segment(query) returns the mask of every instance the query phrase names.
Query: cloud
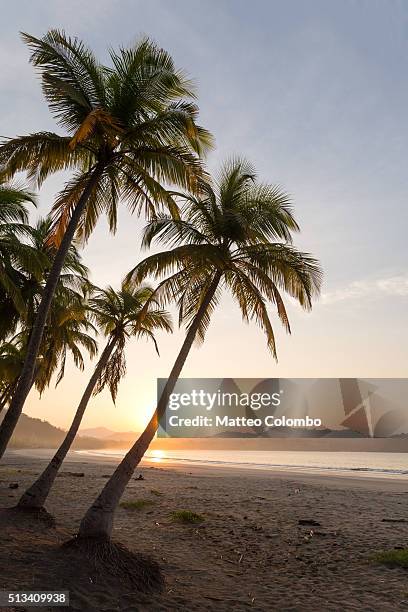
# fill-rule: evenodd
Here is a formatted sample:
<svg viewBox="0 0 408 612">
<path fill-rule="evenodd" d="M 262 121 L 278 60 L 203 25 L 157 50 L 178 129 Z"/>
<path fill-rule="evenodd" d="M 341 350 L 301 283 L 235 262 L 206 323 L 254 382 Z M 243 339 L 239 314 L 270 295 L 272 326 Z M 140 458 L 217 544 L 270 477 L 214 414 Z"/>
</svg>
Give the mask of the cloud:
<svg viewBox="0 0 408 612">
<path fill-rule="evenodd" d="M 356 299 L 361 299 L 373 297 L 389 296 L 404 297 L 408 297 L 408 275 L 400 275 L 369 281 L 354 281 L 342 288 L 327 292 L 322 293 L 321 304 L 330 304 L 345 300 Z"/>
</svg>

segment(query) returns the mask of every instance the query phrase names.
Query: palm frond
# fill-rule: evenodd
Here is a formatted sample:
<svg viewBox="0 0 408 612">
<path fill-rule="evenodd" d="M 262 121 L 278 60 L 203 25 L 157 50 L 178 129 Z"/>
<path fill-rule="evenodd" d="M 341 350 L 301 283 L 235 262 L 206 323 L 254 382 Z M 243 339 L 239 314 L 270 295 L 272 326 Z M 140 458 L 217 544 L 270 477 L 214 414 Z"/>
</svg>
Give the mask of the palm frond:
<svg viewBox="0 0 408 612">
<path fill-rule="evenodd" d="M 103 105 L 106 101 L 105 90 L 105 73 L 103 67 L 99 64 L 91 51 L 80 39 L 68 37 L 63 30 L 49 30 L 42 40 L 26 33 L 22 33 L 22 38 L 31 50 L 31 62 L 38 69 L 42 79 L 43 92 L 51 110 L 59 122 L 67 129 L 72 132 L 76 130 L 92 110 Z"/>
<path fill-rule="evenodd" d="M 176 70 L 171 56 L 152 41 L 145 37 L 129 48 L 122 48 L 117 51 L 111 50 L 111 58 L 114 68 L 110 75 L 109 84 L 112 95 L 111 105 L 115 115 L 121 118 L 124 123 L 129 124 L 140 120 L 141 113 L 152 113 L 159 112 L 171 102 L 180 98 L 189 98 L 194 97 L 194 90 L 192 82 L 180 71 Z"/>
<path fill-rule="evenodd" d="M 261 245 L 252 245 L 236 250 L 235 257 L 238 262 L 247 260 L 270 276 L 274 283 L 298 301 L 301 306 L 307 310 L 311 309 L 313 298 L 319 295 L 322 276 L 322 271 L 318 262 L 310 254 L 301 252 L 290 245 L 284 244 L 263 244 Z"/>
<path fill-rule="evenodd" d="M 2 179 L 6 181 L 12 179 L 17 172 L 26 172 L 29 179 L 35 181 L 39 188 L 44 180 L 53 173 L 63 170 L 72 170 L 76 168 L 86 168 L 95 158 L 93 151 L 82 146 L 77 146 L 73 150 L 70 146 L 71 138 L 62 136 L 51 132 L 40 132 L 25 136 L 21 136 L 10 139 L 3 139 L 0 143 L 0 166 L 2 166 L 1 175 Z"/>
<path fill-rule="evenodd" d="M 154 244 L 166 244 L 170 249 L 149 256 L 136 265 L 128 274 L 128 282 L 139 282 L 148 277 L 161 279 L 153 295 L 160 306 L 174 300 L 178 307 L 180 324 L 184 323 L 187 329 L 197 328 L 196 340 L 202 342 L 223 287 L 228 288 L 239 305 L 244 320 L 256 322 L 266 335 L 269 350 L 277 357 L 274 332 L 267 310 L 267 303 L 273 304 L 286 331 L 290 333 L 290 323 L 282 295 L 284 291 L 297 300 L 302 307 L 310 310 L 313 298 L 319 295 L 322 273 L 319 262 L 310 255 L 299 251 L 291 245 L 292 233 L 299 231 L 289 196 L 277 186 L 257 183 L 254 167 L 243 158 L 232 158 L 224 164 L 214 184 L 201 180 L 197 193 L 192 194 L 172 191 L 171 195 L 182 202 L 180 220 L 160 214 L 145 227 L 142 245 L 147 248 Z M 208 298 L 209 304 L 204 313 L 200 307 Z"/>
<path fill-rule="evenodd" d="M 0 224 L 5 224 L 9 225 L 15 223 L 20 223 L 25 227 L 28 222 L 28 213 L 26 205 L 29 203 L 36 206 L 36 198 L 32 191 L 29 190 L 25 187 L 16 183 L 0 184 Z"/>
<path fill-rule="evenodd" d="M 225 280 L 237 302 L 241 310 L 243 318 L 246 322 L 252 319 L 259 325 L 266 335 L 268 348 L 277 360 L 277 354 L 274 334 L 272 325 L 269 318 L 265 301 L 261 293 L 255 285 L 247 276 L 236 271 L 226 273 Z"/>
<path fill-rule="evenodd" d="M 118 388 L 121 379 L 125 376 L 126 372 L 125 343 L 124 339 L 121 339 L 116 345 L 106 365 L 103 369 L 99 377 L 94 391 L 94 395 L 98 394 L 107 386 L 110 392 L 113 402 L 116 403 Z"/>
</svg>

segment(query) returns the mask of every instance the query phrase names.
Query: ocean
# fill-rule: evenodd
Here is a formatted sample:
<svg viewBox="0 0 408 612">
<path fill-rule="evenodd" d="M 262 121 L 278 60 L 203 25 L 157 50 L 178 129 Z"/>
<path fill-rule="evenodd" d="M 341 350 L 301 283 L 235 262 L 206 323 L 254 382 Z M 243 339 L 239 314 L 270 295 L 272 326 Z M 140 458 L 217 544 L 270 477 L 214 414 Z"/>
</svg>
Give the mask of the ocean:
<svg viewBox="0 0 408 612">
<path fill-rule="evenodd" d="M 358 474 L 382 477 L 395 477 L 408 476 L 408 453 L 354 452 L 329 452 L 277 451 L 251 451 L 247 452 L 235 451 L 178 450 L 174 451 L 151 450 L 146 453 L 146 459 L 156 464 L 169 465 L 173 464 L 219 466 L 231 468 L 246 468 L 264 470 L 271 470 L 276 469 L 291 472 Z M 127 452 L 116 449 L 111 451 L 107 450 L 99 451 L 75 451 L 79 454 L 98 457 L 121 457 Z"/>
</svg>

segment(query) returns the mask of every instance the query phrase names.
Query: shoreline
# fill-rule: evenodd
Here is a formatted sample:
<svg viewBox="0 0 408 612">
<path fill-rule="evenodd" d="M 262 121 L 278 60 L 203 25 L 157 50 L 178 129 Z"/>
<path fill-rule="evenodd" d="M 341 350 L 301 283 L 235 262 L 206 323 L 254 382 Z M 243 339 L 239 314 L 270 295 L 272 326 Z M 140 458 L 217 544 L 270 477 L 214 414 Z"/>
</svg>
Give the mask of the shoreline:
<svg viewBox="0 0 408 612">
<path fill-rule="evenodd" d="M 318 468 L 282 467 L 273 466 L 269 467 L 259 467 L 191 462 L 184 460 L 174 461 L 170 459 L 144 458 L 135 472 L 148 468 L 163 471 L 182 473 L 189 475 L 214 477 L 218 478 L 227 477 L 233 478 L 242 476 L 268 480 L 277 479 L 281 481 L 305 483 L 315 486 L 329 487 L 345 489 L 360 489 L 376 491 L 403 492 L 408 494 L 408 476 L 404 474 L 390 474 L 375 472 L 336 470 L 331 471 Z M 114 456 L 93 454 L 92 451 L 88 454 L 78 451 L 71 451 L 63 464 L 104 465 L 117 465 L 122 457 Z M 24 459 L 30 458 L 46 462 L 52 457 L 53 449 L 20 449 L 6 452 L 6 458 L 11 459 L 12 457 Z"/>
</svg>

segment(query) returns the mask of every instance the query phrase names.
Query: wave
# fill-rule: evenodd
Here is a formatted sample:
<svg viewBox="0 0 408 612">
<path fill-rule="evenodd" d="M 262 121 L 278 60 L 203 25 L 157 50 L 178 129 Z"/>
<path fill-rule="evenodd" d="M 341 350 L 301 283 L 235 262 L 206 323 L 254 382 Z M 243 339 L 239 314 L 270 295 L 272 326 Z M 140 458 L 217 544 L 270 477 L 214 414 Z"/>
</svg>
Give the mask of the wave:
<svg viewBox="0 0 408 612">
<path fill-rule="evenodd" d="M 265 469 L 280 468 L 292 470 L 308 470 L 331 471 L 346 471 L 379 473 L 401 475 L 408 475 L 408 470 L 371 467 L 360 467 L 338 466 L 295 464 L 271 463 L 261 463 L 217 460 L 184 458 L 167 456 L 160 461 L 174 461 L 186 463 L 193 463 L 217 465 L 223 465 L 231 467 L 245 467 Z"/>
<path fill-rule="evenodd" d="M 347 465 L 340 463 L 336 465 L 327 465 L 319 463 L 310 462 L 304 463 L 290 463 L 269 461 L 265 462 L 243 460 L 238 457 L 230 458 L 206 457 L 198 458 L 175 455 L 156 456 L 153 451 L 147 454 L 145 459 L 150 462 L 153 461 L 162 465 L 174 463 L 219 466 L 221 467 L 269 470 L 277 469 L 289 471 L 316 472 L 327 472 L 332 473 L 336 472 L 349 473 L 365 473 L 375 475 L 402 476 L 408 475 L 408 470 L 401 466 L 389 467 L 375 465 L 371 466 L 365 466 Z M 117 451 L 95 451 L 76 451 L 77 453 L 97 456 L 122 457 L 125 452 Z"/>
</svg>

